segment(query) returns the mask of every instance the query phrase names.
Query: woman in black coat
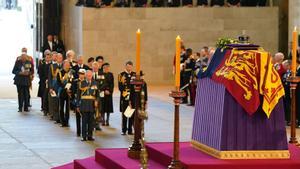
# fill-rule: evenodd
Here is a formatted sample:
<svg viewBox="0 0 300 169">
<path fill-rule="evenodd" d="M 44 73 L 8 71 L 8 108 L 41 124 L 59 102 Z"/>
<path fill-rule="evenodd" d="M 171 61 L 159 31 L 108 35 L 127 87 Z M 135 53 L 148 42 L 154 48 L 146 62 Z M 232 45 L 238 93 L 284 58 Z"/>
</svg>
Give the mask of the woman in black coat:
<svg viewBox="0 0 300 169">
<path fill-rule="evenodd" d="M 109 121 L 110 113 L 113 113 L 113 99 L 114 81 L 114 77 L 112 73 L 110 71 L 110 67 L 109 63 L 104 63 L 102 67 L 103 67 L 104 74 L 105 78 L 104 91 L 105 97 L 104 95 L 103 112 L 103 123 L 105 126 L 109 126 Z M 106 117 L 105 119 L 105 115 L 106 113 Z"/>
</svg>

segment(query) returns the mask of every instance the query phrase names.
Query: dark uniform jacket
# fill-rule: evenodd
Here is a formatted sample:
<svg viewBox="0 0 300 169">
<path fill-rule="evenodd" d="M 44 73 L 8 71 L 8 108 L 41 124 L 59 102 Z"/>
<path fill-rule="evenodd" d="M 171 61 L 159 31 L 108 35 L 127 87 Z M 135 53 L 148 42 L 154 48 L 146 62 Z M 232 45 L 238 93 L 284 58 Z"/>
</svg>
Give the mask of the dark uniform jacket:
<svg viewBox="0 0 300 169">
<path fill-rule="evenodd" d="M 131 91 L 130 100 L 132 108 L 135 109 L 136 107 L 136 93 L 134 91 L 134 87 L 132 84 L 131 89 Z M 141 88 L 141 93 L 143 92 L 144 96 L 144 104 L 145 102 L 145 105 L 148 100 L 148 93 L 147 88 L 147 84 L 144 80 L 144 83 Z M 139 104 L 141 104 L 141 94 L 140 96 Z"/>
<path fill-rule="evenodd" d="M 57 76 L 60 71 L 61 71 L 62 65 L 61 63 L 60 65 L 57 63 L 51 63 L 49 67 L 48 80 L 48 87 L 49 89 L 53 89 L 57 94 L 58 90 L 58 86 L 59 87 L 57 83 Z"/>
<path fill-rule="evenodd" d="M 39 82 L 38 97 L 42 97 L 44 94 L 45 89 L 46 91 L 46 80 L 48 79 L 49 71 L 50 63 L 46 63 L 43 59 L 39 65 L 38 70 L 39 80 L 40 78 Z"/>
<path fill-rule="evenodd" d="M 88 66 L 84 64 L 81 66 L 79 66 L 78 64 L 72 68 L 74 71 L 74 79 L 78 79 L 79 75 L 78 74 L 79 70 L 82 69 L 89 70 L 89 67 Z"/>
<path fill-rule="evenodd" d="M 15 63 L 14 67 L 13 68 L 12 73 L 15 74 L 14 80 L 14 84 L 17 85 L 25 86 L 29 86 L 31 85 L 31 81 L 30 77 L 33 73 L 33 69 L 34 69 L 32 64 L 31 61 L 27 60 L 24 62 L 20 59 L 18 59 Z M 21 72 L 28 72 L 28 75 L 22 75 Z"/>
<path fill-rule="evenodd" d="M 67 71 L 63 69 L 63 70 L 58 73 L 57 78 L 58 87 L 58 92 L 59 96 L 63 98 L 67 98 L 69 96 L 67 92 L 68 92 L 67 90 L 71 91 L 73 77 L 73 71 L 74 70 L 70 69 Z M 68 90 L 67 88 L 66 90 L 66 87 L 67 85 L 71 85 Z"/>
<path fill-rule="evenodd" d="M 124 71 L 120 73 L 118 77 L 118 86 L 120 93 L 120 112 L 124 112 L 126 109 L 128 105 L 130 97 L 131 92 L 131 85 L 130 83 L 134 76 L 135 76 L 135 72 L 128 73 L 127 71 Z"/>
<path fill-rule="evenodd" d="M 77 93 L 77 99 L 76 105 L 80 110 L 80 112 L 95 112 L 95 106 L 94 102 L 97 100 L 98 90 L 97 86 L 98 86 L 97 82 L 93 80 L 90 82 L 89 82 L 86 80 L 79 82 Z"/>
</svg>

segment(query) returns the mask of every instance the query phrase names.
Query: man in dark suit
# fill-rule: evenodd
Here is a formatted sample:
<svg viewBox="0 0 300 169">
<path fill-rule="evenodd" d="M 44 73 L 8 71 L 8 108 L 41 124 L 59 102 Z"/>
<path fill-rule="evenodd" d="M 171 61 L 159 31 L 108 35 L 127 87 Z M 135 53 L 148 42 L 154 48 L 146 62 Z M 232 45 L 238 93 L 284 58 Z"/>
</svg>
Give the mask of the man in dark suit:
<svg viewBox="0 0 300 169">
<path fill-rule="evenodd" d="M 19 112 L 22 112 L 23 107 L 24 109 L 24 111 L 28 112 L 29 110 L 28 111 L 29 102 L 28 104 L 29 92 L 29 87 L 31 83 L 31 81 L 30 77 L 33 73 L 33 70 L 34 68 L 30 60 L 29 61 L 26 53 L 22 53 L 22 54 L 15 63 L 12 73 L 15 75 L 14 79 L 14 83 L 17 87 L 18 97 L 18 102 L 19 106 L 18 108 Z"/>
<path fill-rule="evenodd" d="M 62 53 L 64 56 L 65 52 L 65 47 L 62 40 L 61 41 L 57 35 L 54 35 L 53 37 L 53 41 L 55 44 L 56 50 L 58 53 Z"/>
<path fill-rule="evenodd" d="M 59 113 L 60 117 L 61 127 L 69 127 L 70 106 L 71 91 L 71 87 L 73 79 L 73 70 L 71 69 L 70 62 L 69 63 L 66 59 L 63 64 L 63 70 L 59 72 L 57 76 L 57 80 L 59 88 L 58 92 L 59 98 L 59 106 L 60 110 Z"/>
<path fill-rule="evenodd" d="M 128 132 L 128 134 L 131 135 L 133 134 L 132 130 L 134 119 L 134 117 L 127 118 L 124 114 L 125 111 L 129 105 L 131 86 L 130 81 L 131 83 L 131 81 L 135 75 L 135 72 L 132 71 L 133 67 L 133 63 L 131 61 L 127 61 L 125 65 L 125 70 L 119 74 L 118 79 L 118 87 L 121 95 L 120 96 L 120 111 L 122 114 L 122 135 L 126 135 L 127 130 Z"/>
<path fill-rule="evenodd" d="M 56 45 L 54 41 L 53 40 L 53 36 L 52 35 L 48 35 L 47 37 L 47 41 L 44 43 L 43 48 L 43 52 L 42 50 L 43 54 L 46 50 L 52 51 L 50 52 L 56 51 Z"/>
<path fill-rule="evenodd" d="M 93 72 L 89 70 L 88 70 L 86 74 L 86 80 L 85 80 L 80 83 L 79 84 L 77 92 L 77 111 L 81 112 L 82 118 L 82 141 L 94 141 L 93 135 L 93 131 L 94 125 L 93 126 L 94 119 L 95 109 L 96 111 L 98 105 L 97 100 L 98 93 L 97 92 L 97 82 L 93 80 Z"/>
<path fill-rule="evenodd" d="M 48 50 L 46 50 L 44 54 L 45 56 L 45 58 L 44 59 L 40 61 L 38 68 L 38 73 L 40 81 L 39 80 L 38 97 L 42 98 L 41 99 L 41 109 L 44 113 L 44 116 L 47 116 L 48 112 L 48 98 L 45 94 L 48 88 L 46 84 L 47 82 L 49 72 L 49 68 L 51 61 L 51 52 Z"/>
</svg>

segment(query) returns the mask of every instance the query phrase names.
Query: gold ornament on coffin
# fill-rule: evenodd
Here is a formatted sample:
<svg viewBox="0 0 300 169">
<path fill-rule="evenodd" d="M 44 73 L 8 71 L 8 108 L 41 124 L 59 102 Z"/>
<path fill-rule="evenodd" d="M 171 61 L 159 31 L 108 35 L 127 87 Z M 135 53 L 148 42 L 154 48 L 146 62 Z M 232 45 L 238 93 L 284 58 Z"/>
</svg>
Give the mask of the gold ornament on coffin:
<svg viewBox="0 0 300 169">
<path fill-rule="evenodd" d="M 288 159 L 290 158 L 290 154 L 288 150 L 250 150 L 230 151 L 221 151 L 213 148 L 209 146 L 203 144 L 194 140 L 192 140 L 191 143 L 193 147 L 203 152 L 219 159 L 228 159 L 226 160 L 235 159 Z"/>
</svg>

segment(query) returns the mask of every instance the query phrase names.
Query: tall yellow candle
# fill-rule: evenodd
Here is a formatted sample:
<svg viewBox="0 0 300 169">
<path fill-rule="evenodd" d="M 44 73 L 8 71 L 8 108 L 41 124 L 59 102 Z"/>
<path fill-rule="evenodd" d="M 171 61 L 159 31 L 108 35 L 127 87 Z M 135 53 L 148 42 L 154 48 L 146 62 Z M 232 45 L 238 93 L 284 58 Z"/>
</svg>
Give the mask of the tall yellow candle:
<svg viewBox="0 0 300 169">
<path fill-rule="evenodd" d="M 292 34 L 292 63 L 291 68 L 292 72 L 292 76 L 295 76 L 296 75 L 297 59 L 297 49 L 298 43 L 297 45 L 298 39 L 298 35 L 297 28 L 296 25 Z"/>
<path fill-rule="evenodd" d="M 139 28 L 136 33 L 136 71 L 137 75 L 140 75 L 140 41 L 141 33 Z"/>
<path fill-rule="evenodd" d="M 179 35 L 176 38 L 176 52 L 175 67 L 175 86 L 176 90 L 179 90 L 180 88 L 180 61 L 181 45 L 181 39 Z"/>
</svg>

